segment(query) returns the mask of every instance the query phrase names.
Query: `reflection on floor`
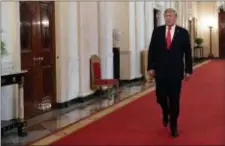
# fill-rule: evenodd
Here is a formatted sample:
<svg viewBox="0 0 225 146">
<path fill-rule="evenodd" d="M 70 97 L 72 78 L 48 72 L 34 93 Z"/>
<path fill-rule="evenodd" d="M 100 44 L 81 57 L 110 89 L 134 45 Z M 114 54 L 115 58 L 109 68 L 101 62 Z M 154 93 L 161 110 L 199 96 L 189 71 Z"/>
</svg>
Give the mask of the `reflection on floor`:
<svg viewBox="0 0 225 146">
<path fill-rule="evenodd" d="M 3 136 L 1 144 L 4 146 L 5 145 L 23 145 L 36 140 L 53 132 L 64 127 L 69 124 L 79 121 L 79 120 L 91 115 L 112 105 L 143 91 L 155 85 L 152 83 L 150 84 L 142 82 L 139 82 L 141 81 L 126 85 L 121 87 L 121 91 L 120 95 L 112 94 L 108 97 L 107 96 L 97 97 L 94 99 L 90 101 L 83 103 L 69 106 L 69 108 L 52 111 L 48 113 L 42 115 L 29 120 L 27 128 L 25 129 L 28 133 L 28 136 L 23 138 L 17 136 L 17 134 L 16 130 L 12 131 L 10 131 Z"/>
<path fill-rule="evenodd" d="M 2 136 L 1 143 L 2 146 L 8 146 L 23 145 L 36 140 L 45 136 L 68 125 L 76 122 L 95 113 L 108 107 L 119 102 L 145 90 L 146 90 L 154 86 L 154 84 L 152 83 L 146 83 L 142 81 L 138 81 L 140 82 L 136 82 L 122 86 L 120 90 L 121 90 L 120 94 L 112 94 L 109 96 L 102 96 L 94 98 L 94 99 L 84 103 L 74 105 L 70 105 L 68 108 L 55 110 L 34 118 L 29 120 L 27 128 L 25 129 L 28 133 L 28 136 L 22 138 L 17 136 L 17 132 L 16 130 L 12 131 L 10 131 Z M 193 64 L 196 65 L 206 60 L 203 59 Z"/>
</svg>

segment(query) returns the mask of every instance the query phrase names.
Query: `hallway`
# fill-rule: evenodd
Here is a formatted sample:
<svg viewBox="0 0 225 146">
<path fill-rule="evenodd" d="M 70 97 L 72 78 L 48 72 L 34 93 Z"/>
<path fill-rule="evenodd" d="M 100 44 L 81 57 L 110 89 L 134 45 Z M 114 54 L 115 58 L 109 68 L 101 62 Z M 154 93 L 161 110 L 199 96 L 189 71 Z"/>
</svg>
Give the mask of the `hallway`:
<svg viewBox="0 0 225 146">
<path fill-rule="evenodd" d="M 224 92 L 225 80 L 224 60 L 225 52 L 225 2 L 157 1 L 142 1 L 106 2 L 96 1 L 90 2 L 70 1 L 66 2 L 58 1 L 2 1 L 1 6 L 1 89 L 1 146 L 11 145 L 44 144 L 62 145 L 67 143 L 79 145 L 86 144 L 139 144 L 204 144 L 208 143 L 215 144 L 225 144 L 221 137 L 225 132 L 224 122 L 225 110 L 223 106 L 225 96 Z M 193 63 L 195 69 L 192 79 L 184 82 L 181 103 L 181 111 L 179 129 L 180 137 L 173 142 L 169 137 L 169 130 L 162 128 L 160 110 L 155 98 L 155 82 L 146 82 L 152 74 L 149 68 L 152 56 L 160 50 L 151 52 L 152 48 L 158 48 L 164 52 L 168 48 L 180 57 L 172 56 L 172 60 L 176 58 L 180 60 L 172 63 L 171 69 L 180 69 L 184 67 L 174 67 L 182 65 L 182 56 L 184 52 L 185 62 L 185 75 L 191 74 L 191 64 Z M 168 26 L 174 26 L 170 36 L 166 29 L 154 38 L 157 27 L 164 28 Z M 173 17 L 173 23 L 168 24 L 167 15 L 169 11 Z M 159 61 L 167 57 L 159 55 Z M 165 60 L 165 67 L 169 64 L 170 60 Z M 158 45 L 151 47 L 150 42 Z M 181 30 L 185 30 L 185 36 Z"/>
<path fill-rule="evenodd" d="M 150 89 L 121 102 L 118 104 L 75 124 L 73 124 L 35 143 L 36 145 L 40 145 L 54 143 L 51 145 L 104 145 L 108 144 L 119 145 L 129 144 L 142 145 L 152 144 L 175 145 L 179 144 L 200 145 L 212 144 L 214 145 L 218 144 L 222 145 L 225 144 L 224 136 L 225 132 L 224 122 L 225 124 L 225 111 L 224 104 L 225 98 L 224 91 L 225 81 L 224 77 L 225 71 L 224 69 L 225 61 L 217 60 L 206 62 L 195 70 L 194 74 L 191 80 L 184 82 L 181 103 L 181 114 L 179 124 L 180 137 L 174 140 L 168 136 L 168 130 L 162 127 L 161 123 L 159 106 L 155 102 L 154 92 Z"/>
</svg>

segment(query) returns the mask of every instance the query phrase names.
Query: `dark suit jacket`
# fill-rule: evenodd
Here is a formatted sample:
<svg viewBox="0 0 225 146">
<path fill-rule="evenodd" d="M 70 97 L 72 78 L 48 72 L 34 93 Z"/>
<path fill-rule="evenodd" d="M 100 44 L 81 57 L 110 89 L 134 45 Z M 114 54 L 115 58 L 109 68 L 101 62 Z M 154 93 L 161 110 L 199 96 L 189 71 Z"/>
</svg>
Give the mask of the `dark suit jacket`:
<svg viewBox="0 0 225 146">
<path fill-rule="evenodd" d="M 177 26 L 175 28 L 174 36 L 172 40 L 171 46 L 169 50 L 167 49 L 165 32 L 166 30 L 166 26 L 164 25 L 154 29 L 151 40 L 149 48 L 148 57 L 148 70 L 152 70 L 151 69 L 155 70 L 156 78 L 165 78 L 178 79 L 182 80 L 183 78 L 184 72 L 191 74 L 192 74 L 192 55 L 191 50 L 190 39 L 189 34 L 187 30 L 181 27 Z"/>
</svg>

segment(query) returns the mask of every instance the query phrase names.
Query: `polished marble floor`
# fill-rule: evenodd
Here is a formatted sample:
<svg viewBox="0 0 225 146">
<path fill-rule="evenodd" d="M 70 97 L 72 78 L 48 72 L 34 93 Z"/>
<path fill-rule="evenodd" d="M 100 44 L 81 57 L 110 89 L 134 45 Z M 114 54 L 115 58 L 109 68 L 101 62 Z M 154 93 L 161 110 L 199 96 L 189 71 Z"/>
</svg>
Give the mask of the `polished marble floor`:
<svg viewBox="0 0 225 146">
<path fill-rule="evenodd" d="M 4 146 L 9 145 L 23 145 L 29 143 L 47 135 L 68 125 L 76 122 L 86 117 L 88 117 L 95 113 L 132 96 L 145 90 L 155 85 L 152 83 L 146 83 L 142 81 L 138 81 L 140 82 L 136 82 L 122 86 L 120 90 L 120 94 L 113 93 L 109 95 L 103 95 L 99 97 L 97 97 L 92 100 L 86 102 L 73 105 L 70 105 L 68 108 L 60 109 L 55 110 L 34 118 L 29 120 L 28 121 L 28 125 L 24 131 L 28 132 L 28 136 L 24 137 L 18 137 L 17 134 L 16 130 L 10 131 L 4 134 L 2 138 L 1 144 Z"/>
<path fill-rule="evenodd" d="M 28 136 L 24 137 L 18 137 L 17 135 L 17 131 L 15 130 L 10 131 L 6 133 L 2 136 L 1 143 L 2 146 L 13 146 L 24 145 L 33 141 L 35 141 L 62 128 L 70 124 L 77 122 L 82 119 L 90 116 L 95 113 L 107 108 L 125 99 L 129 99 L 129 97 L 134 96 L 134 95 L 144 91 L 154 86 L 154 83 L 148 83 L 141 81 L 137 81 L 139 82 L 132 82 L 134 83 L 124 85 L 120 87 L 120 94 L 117 94 L 113 92 L 109 95 L 96 96 L 96 97 L 89 101 L 82 103 L 71 105 L 67 108 L 54 110 L 44 114 L 28 120 L 28 125 L 24 131 L 28 132 Z M 197 63 L 193 64 L 197 66 L 201 64 L 204 60 L 202 60 Z"/>
</svg>

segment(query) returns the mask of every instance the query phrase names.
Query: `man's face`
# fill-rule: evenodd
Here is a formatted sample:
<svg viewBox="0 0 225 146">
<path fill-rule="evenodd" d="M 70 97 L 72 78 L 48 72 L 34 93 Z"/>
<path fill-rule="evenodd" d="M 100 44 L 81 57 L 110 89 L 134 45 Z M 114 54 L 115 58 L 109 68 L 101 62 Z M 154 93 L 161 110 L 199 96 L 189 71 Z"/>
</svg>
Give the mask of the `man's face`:
<svg viewBox="0 0 225 146">
<path fill-rule="evenodd" d="M 176 14 L 173 12 L 168 12 L 166 13 L 165 13 L 164 17 L 166 25 L 171 26 L 175 24 L 176 22 Z"/>
</svg>

